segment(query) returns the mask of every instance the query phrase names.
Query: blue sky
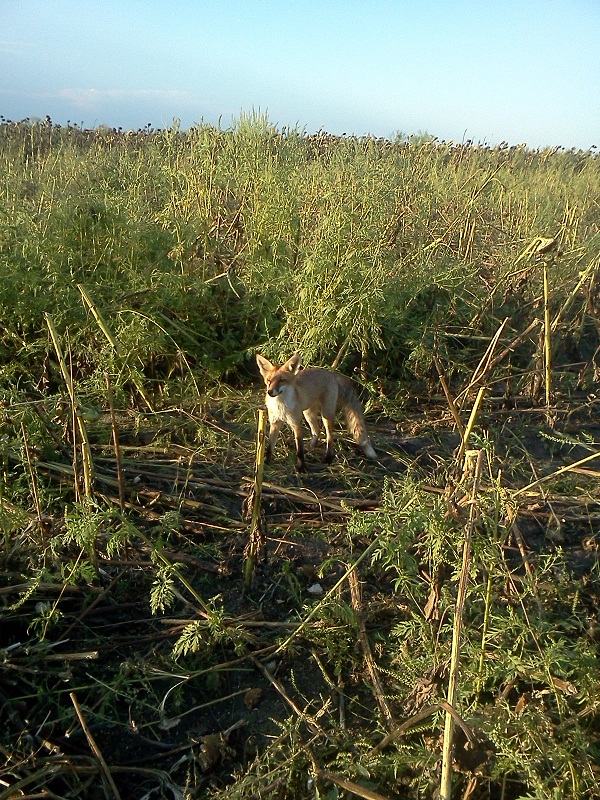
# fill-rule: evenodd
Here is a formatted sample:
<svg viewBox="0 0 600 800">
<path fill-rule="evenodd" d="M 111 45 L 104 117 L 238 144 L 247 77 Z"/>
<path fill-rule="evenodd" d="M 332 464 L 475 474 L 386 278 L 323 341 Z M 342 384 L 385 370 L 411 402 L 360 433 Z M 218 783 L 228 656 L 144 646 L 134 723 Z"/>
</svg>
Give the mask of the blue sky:
<svg viewBox="0 0 600 800">
<path fill-rule="evenodd" d="M 167 126 L 177 117 L 184 127 L 204 121 L 228 127 L 241 112 L 263 111 L 277 127 L 295 126 L 310 133 L 321 128 L 335 134 L 388 136 L 426 131 L 442 139 L 521 143 L 534 147 L 559 145 L 586 149 L 600 142 L 600 0 L 251 0 L 0 0 L 0 114 L 12 120 L 50 115 L 55 122 L 130 128 Z"/>
</svg>

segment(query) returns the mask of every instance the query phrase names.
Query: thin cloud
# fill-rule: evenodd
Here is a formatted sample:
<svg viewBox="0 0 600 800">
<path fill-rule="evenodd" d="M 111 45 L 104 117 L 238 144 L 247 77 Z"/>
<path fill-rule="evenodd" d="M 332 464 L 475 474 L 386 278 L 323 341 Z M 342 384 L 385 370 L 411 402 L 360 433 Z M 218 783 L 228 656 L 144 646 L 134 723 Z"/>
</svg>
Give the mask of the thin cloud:
<svg viewBox="0 0 600 800">
<path fill-rule="evenodd" d="M 191 93 L 183 90 L 172 89 L 168 90 L 140 89 L 93 89 L 66 88 L 55 91 L 45 92 L 36 92 L 11 89 L 0 87 L 0 95 L 13 96 L 38 100 L 58 100 L 70 102 L 75 108 L 83 110 L 94 110 L 107 103 L 132 101 L 130 102 L 174 103 L 185 105 L 197 104 L 200 99 Z"/>
<path fill-rule="evenodd" d="M 124 89 L 81 89 L 65 88 L 55 93 L 47 94 L 46 97 L 53 97 L 70 102 L 77 108 L 83 110 L 90 110 L 95 109 L 107 102 L 140 101 L 183 103 L 196 102 L 190 93 L 182 90 Z"/>
</svg>

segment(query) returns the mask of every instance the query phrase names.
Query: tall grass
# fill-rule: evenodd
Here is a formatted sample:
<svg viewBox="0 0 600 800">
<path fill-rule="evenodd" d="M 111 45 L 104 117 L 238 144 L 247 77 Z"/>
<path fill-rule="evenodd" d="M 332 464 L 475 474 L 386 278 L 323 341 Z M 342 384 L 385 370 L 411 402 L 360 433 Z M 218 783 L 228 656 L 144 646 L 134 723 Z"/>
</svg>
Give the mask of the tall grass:
<svg viewBox="0 0 600 800">
<path fill-rule="evenodd" d="M 330 362 L 340 353 L 360 352 L 391 376 L 424 374 L 431 365 L 431 332 L 488 334 L 507 313 L 534 314 L 542 283 L 534 265 L 514 267 L 517 256 L 533 236 L 559 236 L 561 254 L 552 265 L 549 290 L 557 305 L 582 271 L 599 258 L 600 161 L 590 153 L 558 150 L 495 149 L 416 139 L 390 141 L 276 130 L 265 116 L 243 114 L 228 131 L 204 124 L 183 132 L 178 127 L 125 133 L 106 129 L 85 131 L 44 121 L 0 124 L 0 306 L 1 345 L 4 364 L 18 357 L 24 373 L 40 372 L 47 351 L 42 314 L 50 312 L 60 332 L 68 329 L 79 375 L 97 387 L 114 354 L 82 303 L 77 284 L 86 287 L 139 370 L 158 383 L 173 374 L 185 374 L 182 357 L 208 380 L 233 374 L 257 346 L 277 354 L 299 349 L 307 360 Z"/>
<path fill-rule="evenodd" d="M 20 641 L 2 650 L 10 672 L 10 721 L 20 738 L 10 745 L 9 780 L 63 794 L 63 778 L 74 795 L 90 773 L 78 760 L 36 762 L 50 729 L 72 730 L 73 709 L 61 702 L 68 680 L 76 715 L 167 735 L 187 714 L 215 704 L 219 677 L 248 659 L 295 712 L 253 761 L 250 739 L 237 775 L 213 784 L 203 760 L 213 736 L 196 740 L 201 778 L 173 748 L 172 778 L 214 797 L 315 796 L 313 777 L 360 796 L 377 796 L 363 784 L 389 788 L 389 796 L 430 796 L 438 784 L 442 687 L 463 627 L 457 711 L 477 735 L 478 765 L 464 745 L 463 796 L 534 797 L 592 797 L 597 781 L 597 565 L 580 580 L 560 550 L 539 553 L 531 567 L 517 519 L 522 502 L 537 538 L 570 525 L 597 552 L 597 472 L 579 469 L 594 458 L 591 426 L 576 443 L 569 430 L 545 436 L 557 448 L 584 446 L 586 456 L 549 474 L 519 439 L 519 413 L 492 415 L 488 431 L 481 430 L 477 412 L 493 378 L 505 380 L 507 401 L 527 388 L 538 402 L 547 388 L 547 422 L 558 407 L 551 393 L 594 387 L 599 373 L 600 160 L 590 152 L 459 145 L 423 137 L 383 140 L 277 130 L 264 115 L 242 115 L 227 131 L 210 125 L 129 132 L 54 126 L 51 121 L 0 122 L 0 518 L 8 611 Z M 256 503 L 254 533 L 268 520 L 276 547 L 265 573 L 266 590 L 247 616 L 236 593 L 245 523 L 239 520 L 250 460 L 251 406 L 233 384 L 252 383 L 257 349 L 275 358 L 298 349 L 306 361 L 356 368 L 382 404 L 422 390 L 443 391 L 462 442 L 450 457 L 457 438 L 420 455 L 395 481 L 383 461 L 362 474 L 342 460 L 331 472 L 308 475 L 310 490 L 283 487 L 291 475 L 278 463 L 279 484 L 264 482 L 270 505 L 264 520 Z M 308 670 L 305 651 L 340 701 L 334 705 L 313 685 L 303 712 L 256 655 L 273 653 Z M 97 645 L 138 613 L 151 635 L 132 638 L 130 661 L 118 648 L 94 675 L 79 656 L 98 658 Z M 489 455 L 488 473 L 469 499 L 460 471 L 467 447 L 483 447 Z M 165 652 L 139 601 L 146 592 L 153 612 L 169 610 L 175 644 Z M 99 626 L 88 615 L 103 598 L 106 615 L 124 600 L 123 618 Z M 231 406 L 224 418 L 196 406 L 205 389 Z M 313 568 L 331 586 L 319 600 L 302 594 Z M 543 491 L 569 471 L 588 483 L 561 484 L 556 500 Z M 458 574 L 465 589 L 464 619 L 453 622 Z M 350 515 L 340 485 L 360 496 L 356 508 L 379 508 Z M 278 548 L 297 545 L 308 553 L 306 566 Z M 593 415 L 574 417 L 584 402 L 561 405 L 576 425 Z M 327 561 L 318 568 L 315 541 L 328 539 Z M 472 542 L 470 566 L 459 557 L 466 532 Z M 161 784 L 168 772 L 151 768 L 143 774 Z M 54 769 L 62 769 L 61 782 L 45 787 Z M 329 501 L 314 488 L 336 485 Z M 409 722 L 392 726 L 386 709 Z M 231 773 L 228 746 L 222 752 L 224 770 Z M 207 702 L 180 712 L 191 697 Z M 305 691 L 293 675 L 290 671 L 295 697 Z M 515 536 L 523 562 L 507 546 Z M 359 576 L 368 595 L 361 607 Z"/>
</svg>

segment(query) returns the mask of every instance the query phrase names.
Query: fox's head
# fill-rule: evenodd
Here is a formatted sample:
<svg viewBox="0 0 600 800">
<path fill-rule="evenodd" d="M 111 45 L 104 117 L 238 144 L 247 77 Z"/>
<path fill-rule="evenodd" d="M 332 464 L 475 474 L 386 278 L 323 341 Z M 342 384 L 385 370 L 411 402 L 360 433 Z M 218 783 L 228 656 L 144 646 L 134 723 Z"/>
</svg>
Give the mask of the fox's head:
<svg viewBox="0 0 600 800">
<path fill-rule="evenodd" d="M 295 354 L 286 362 L 280 366 L 275 365 L 265 358 L 257 354 L 256 358 L 259 369 L 265 383 L 267 390 L 267 394 L 272 397 L 277 397 L 283 393 L 286 388 L 294 383 L 301 364 L 299 355 Z"/>
</svg>

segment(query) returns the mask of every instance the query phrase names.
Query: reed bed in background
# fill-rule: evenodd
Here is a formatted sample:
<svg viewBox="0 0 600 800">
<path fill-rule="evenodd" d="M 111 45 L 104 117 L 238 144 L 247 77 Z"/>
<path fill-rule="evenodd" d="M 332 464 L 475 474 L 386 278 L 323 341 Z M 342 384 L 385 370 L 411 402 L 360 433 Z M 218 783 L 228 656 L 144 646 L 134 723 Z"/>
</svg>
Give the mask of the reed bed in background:
<svg viewBox="0 0 600 800">
<path fill-rule="evenodd" d="M 275 129 L 264 116 L 242 116 L 229 131 L 203 125 L 184 132 L 177 129 L 120 133 L 107 129 L 84 131 L 47 122 L 0 124 L 0 170 L 4 176 L 0 197 L 1 339 L 4 362 L 21 364 L 25 373 L 40 375 L 46 352 L 44 312 L 50 313 L 60 334 L 67 328 L 77 355 L 76 378 L 102 398 L 106 368 L 120 372 L 116 348 L 89 321 L 89 313 L 103 316 L 123 351 L 136 354 L 130 368 L 144 374 L 158 392 L 173 374 L 190 383 L 190 366 L 210 382 L 245 369 L 249 352 L 265 342 L 272 351 L 298 349 L 308 360 L 328 363 L 357 354 L 384 378 L 426 378 L 430 370 L 434 332 L 456 367 L 468 371 L 479 346 L 477 335 L 488 336 L 507 315 L 514 331 L 538 314 L 543 290 L 543 262 L 548 261 L 549 313 L 556 314 L 583 272 L 587 276 L 562 323 L 577 341 L 591 332 L 582 297 L 593 299 L 600 248 L 598 234 L 599 161 L 591 153 L 504 147 L 494 149 L 418 139 L 341 138 Z M 524 249 L 539 236 L 556 243 L 549 256 Z M 12 367 L 2 378 L 5 385 L 19 379 Z"/>
<path fill-rule="evenodd" d="M 75 796 L 261 798 L 422 797 L 580 799 L 598 796 L 600 745 L 598 642 L 600 497 L 597 471 L 600 229 L 600 159 L 591 152 L 438 142 L 430 137 L 354 138 L 276 129 L 263 115 L 242 115 L 227 131 L 210 125 L 129 132 L 52 125 L 51 120 L 0 123 L 0 526 L 4 544 L 0 558 L 2 714 L 0 798 Z M 307 362 L 337 366 L 362 382 L 379 461 L 364 466 L 341 441 L 336 464 L 324 469 L 314 457 L 301 481 L 280 448 L 273 466 L 263 467 L 264 413 L 256 436 L 255 351 L 279 357 L 298 349 Z"/>
</svg>

